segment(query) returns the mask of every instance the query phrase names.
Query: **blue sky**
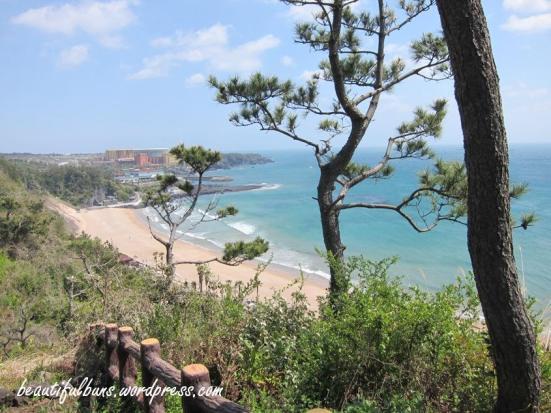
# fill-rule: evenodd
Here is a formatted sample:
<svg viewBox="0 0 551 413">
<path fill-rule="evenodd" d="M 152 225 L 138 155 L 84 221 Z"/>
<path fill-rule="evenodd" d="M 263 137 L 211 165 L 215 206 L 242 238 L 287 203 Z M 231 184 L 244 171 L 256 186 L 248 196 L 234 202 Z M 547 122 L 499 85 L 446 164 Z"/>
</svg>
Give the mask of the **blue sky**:
<svg viewBox="0 0 551 413">
<path fill-rule="evenodd" d="M 0 152 L 100 152 L 109 147 L 167 147 L 177 143 L 200 144 L 222 150 L 256 150 L 296 148 L 300 145 L 276 134 L 268 134 L 253 128 L 235 128 L 226 120 L 232 109 L 214 102 L 214 91 L 206 86 L 205 79 L 211 73 L 223 79 L 235 74 L 246 76 L 257 70 L 299 83 L 315 70 L 322 55 L 292 41 L 295 21 L 307 19 L 311 12 L 304 8 L 291 8 L 275 0 L 111 0 L 62 1 L 0 0 L 0 121 Z M 551 0 L 493 0 L 484 2 L 500 77 L 510 143 L 551 142 L 551 46 Z M 430 104 L 434 98 L 447 97 L 451 102 L 441 142 L 445 144 L 460 144 L 461 134 L 451 81 L 433 82 L 416 79 L 402 84 L 382 100 L 379 113 L 362 146 L 381 146 L 400 122 L 409 118 L 414 107 Z M 434 10 L 389 39 L 388 55 L 408 57 L 408 44 L 424 32 L 439 30 L 438 16 Z M 359 8 L 373 7 L 373 0 L 360 0 Z"/>
</svg>

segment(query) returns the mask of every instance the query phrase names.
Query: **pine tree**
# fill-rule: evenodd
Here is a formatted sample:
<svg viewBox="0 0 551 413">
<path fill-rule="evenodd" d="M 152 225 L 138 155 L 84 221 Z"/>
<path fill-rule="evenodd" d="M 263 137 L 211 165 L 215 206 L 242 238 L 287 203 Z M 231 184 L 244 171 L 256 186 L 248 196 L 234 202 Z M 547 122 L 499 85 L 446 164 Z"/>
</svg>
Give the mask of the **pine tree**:
<svg viewBox="0 0 551 413">
<path fill-rule="evenodd" d="M 175 243 L 179 238 L 178 232 L 186 222 L 190 222 L 194 211 L 200 216 L 191 224 L 190 228 L 194 228 L 201 223 L 218 220 L 238 214 L 238 210 L 233 206 L 217 209 L 217 201 L 212 198 L 203 210 L 199 210 L 197 205 L 202 192 L 205 174 L 221 159 L 221 153 L 198 146 L 186 147 L 182 144 L 171 149 L 170 153 L 177 158 L 181 165 L 185 165 L 196 178 L 197 184 L 193 185 L 190 180 L 178 177 L 174 174 L 167 174 L 158 176 L 158 184 L 147 192 L 144 201 L 145 205 L 154 209 L 159 217 L 168 226 L 168 237 L 163 237 L 154 231 L 148 218 L 150 232 L 154 239 L 165 247 L 164 262 L 164 268 L 168 281 L 172 283 L 176 265 L 189 264 L 203 265 L 213 261 L 233 266 L 238 265 L 245 261 L 254 259 L 265 253 L 268 249 L 268 243 L 261 238 L 257 238 L 250 242 L 238 241 L 225 244 L 223 256 L 201 261 L 183 260 L 178 261 L 174 259 L 173 251 Z"/>
<path fill-rule="evenodd" d="M 495 362 L 498 390 L 494 412 L 538 412 L 541 387 L 534 329 L 527 314 L 520 286 L 513 252 L 512 227 L 510 216 L 510 198 L 519 197 L 525 190 L 526 186 L 518 186 L 509 192 L 509 165 L 507 141 L 502 109 L 498 75 L 493 56 L 488 28 L 480 0 L 454 1 L 437 0 L 438 7 L 445 36 L 450 52 L 455 81 L 455 93 L 460 113 L 464 139 L 466 168 L 468 179 L 468 245 L 479 296 L 490 336 L 492 353 Z M 534 219 L 533 215 L 526 215 L 519 226 L 526 228 Z"/>
<path fill-rule="evenodd" d="M 298 24 L 296 28 L 296 41 L 324 54 L 327 58 L 321 61 L 318 74 L 301 86 L 258 73 L 245 80 L 235 77 L 223 82 L 213 77 L 209 80 L 212 87 L 217 88 L 217 101 L 223 104 L 240 104 L 240 111 L 231 115 L 230 122 L 237 126 L 257 125 L 261 130 L 276 132 L 312 148 L 320 172 L 317 190 L 317 201 L 320 213 L 325 247 L 331 261 L 343 261 L 345 246 L 341 239 L 339 217 L 342 211 L 359 208 L 391 210 L 399 214 L 417 231 L 426 232 L 443 220 L 458 221 L 465 212 L 462 203 L 466 190 L 464 169 L 460 163 L 447 163 L 437 159 L 428 144 L 428 138 L 439 138 L 446 110 L 446 100 L 438 99 L 426 108 L 417 107 L 411 120 L 400 124 L 389 139 L 378 163 L 374 165 L 358 164 L 353 158 L 360 143 L 367 137 L 382 95 L 408 79 L 418 76 L 428 79 L 448 78 L 448 53 L 443 37 L 428 33 L 410 44 L 414 63 L 413 67 L 407 68 L 404 60 L 399 57 L 389 62 L 385 56 L 388 40 L 397 32 L 431 7 L 434 2 L 424 0 L 400 1 L 397 9 L 392 9 L 382 0 L 378 0 L 376 10 L 357 11 L 352 8 L 356 0 L 315 1 L 283 0 L 287 4 L 297 6 L 318 7 L 312 22 Z M 392 161 L 406 158 L 435 159 L 435 169 L 422 174 L 418 188 L 396 204 L 345 201 L 349 191 L 368 180 L 386 179 L 393 173 Z M 320 97 L 320 81 L 325 81 L 332 85 L 335 95 L 332 105 L 324 106 Z M 338 271 L 331 268 L 330 292 L 335 295 L 346 290 L 348 280 L 339 280 Z M 308 126 L 305 118 L 318 117 L 316 138 L 307 137 Z"/>
<path fill-rule="evenodd" d="M 303 85 L 256 73 L 247 80 L 234 77 L 224 82 L 212 76 L 208 80 L 217 91 L 217 101 L 222 104 L 239 104 L 241 109 L 230 116 L 230 122 L 237 126 L 256 126 L 265 131 L 276 132 L 311 148 L 320 171 L 316 198 L 320 213 L 324 243 L 329 261 L 337 264 L 343 260 L 345 247 L 341 238 L 339 218 L 342 211 L 353 209 L 380 209 L 396 212 L 417 232 L 430 232 L 441 220 L 465 223 L 467 187 L 465 168 L 461 162 L 439 160 L 429 146 L 428 139 L 440 137 L 446 110 L 446 100 L 438 99 L 426 108 L 416 107 L 411 120 L 401 122 L 389 139 L 379 161 L 374 165 L 359 164 L 353 159 L 361 142 L 373 140 L 368 132 L 380 103 L 381 96 L 409 79 L 420 77 L 427 80 L 442 80 L 450 77 L 448 50 L 443 37 L 427 32 L 409 45 L 414 67 L 408 67 L 400 57 L 387 62 L 386 53 L 389 38 L 434 6 L 435 0 L 401 0 L 394 10 L 382 0 L 377 0 L 375 10 L 359 11 L 352 7 L 358 0 L 281 0 L 285 4 L 318 8 L 312 21 L 296 25 L 296 41 L 326 55 L 319 65 L 319 72 Z M 418 187 L 396 204 L 371 202 L 346 202 L 350 190 L 367 181 L 386 179 L 393 173 L 393 162 L 410 158 L 433 160 L 433 167 L 420 173 Z M 330 292 L 333 298 L 347 290 L 349 280 L 340 278 L 338 269 L 331 265 Z M 332 105 L 324 105 L 325 100 L 321 96 L 320 81 L 328 82 L 334 92 Z M 306 121 L 313 116 L 318 118 L 316 138 L 309 137 L 313 126 Z M 526 215 L 519 225 L 526 229 L 534 220 L 534 215 Z M 511 192 L 520 195 L 526 188 L 522 185 L 511 187 Z"/>
</svg>

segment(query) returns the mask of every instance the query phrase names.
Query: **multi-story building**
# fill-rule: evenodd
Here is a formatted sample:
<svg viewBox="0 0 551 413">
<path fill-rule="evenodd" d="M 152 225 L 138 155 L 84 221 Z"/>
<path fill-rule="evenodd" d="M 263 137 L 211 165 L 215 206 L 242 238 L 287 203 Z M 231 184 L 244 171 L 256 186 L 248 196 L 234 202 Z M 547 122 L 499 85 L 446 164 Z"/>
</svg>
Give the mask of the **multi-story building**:
<svg viewBox="0 0 551 413">
<path fill-rule="evenodd" d="M 129 164 L 133 164 L 140 168 L 150 166 L 168 166 L 176 163 L 176 159 L 170 154 L 168 148 L 155 148 L 151 149 L 110 149 L 105 151 L 105 160 L 127 165 Z"/>
<path fill-rule="evenodd" d="M 134 160 L 136 164 L 136 166 L 140 167 L 144 167 L 149 165 L 150 163 L 150 158 L 147 153 L 138 153 L 134 156 Z"/>
</svg>

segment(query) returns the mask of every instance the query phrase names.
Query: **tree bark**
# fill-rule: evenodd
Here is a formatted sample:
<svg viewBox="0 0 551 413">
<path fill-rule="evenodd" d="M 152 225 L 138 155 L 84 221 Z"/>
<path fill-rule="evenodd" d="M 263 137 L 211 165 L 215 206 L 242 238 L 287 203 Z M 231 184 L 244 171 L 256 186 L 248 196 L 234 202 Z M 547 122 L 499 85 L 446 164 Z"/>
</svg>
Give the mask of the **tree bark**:
<svg viewBox="0 0 551 413">
<path fill-rule="evenodd" d="M 464 137 L 465 159 L 468 178 L 468 245 L 477 287 L 491 342 L 497 378 L 498 392 L 494 412 L 538 412 L 541 383 L 537 355 L 534 329 L 527 314 L 519 284 L 513 249 L 510 207 L 507 139 L 504 124 L 497 71 L 493 57 L 488 29 L 480 0 L 451 1 L 437 0 L 444 33 L 448 46 L 455 79 L 455 94 L 459 109 Z"/>
<path fill-rule="evenodd" d="M 165 245 L 166 253 L 165 262 L 166 260 L 166 266 L 167 276 L 170 283 L 175 273 L 174 257 L 173 252 L 174 242 L 171 238 Z"/>
<path fill-rule="evenodd" d="M 333 204 L 333 191 L 335 188 L 334 178 L 329 173 L 322 169 L 321 172 L 318 187 L 318 203 L 322 227 L 323 238 L 326 251 L 331 257 L 331 261 L 342 262 L 344 258 L 344 252 L 345 248 L 341 240 L 339 218 L 339 210 Z M 329 290 L 331 302 L 346 289 L 346 283 L 341 278 L 338 270 L 335 265 L 330 265 L 330 288 Z"/>
</svg>

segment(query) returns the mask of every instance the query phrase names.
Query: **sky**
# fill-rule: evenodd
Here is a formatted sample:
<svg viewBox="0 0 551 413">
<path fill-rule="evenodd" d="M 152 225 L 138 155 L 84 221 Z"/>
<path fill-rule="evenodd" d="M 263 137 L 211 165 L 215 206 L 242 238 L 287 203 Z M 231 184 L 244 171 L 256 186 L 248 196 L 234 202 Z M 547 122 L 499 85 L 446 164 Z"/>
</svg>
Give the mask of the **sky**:
<svg viewBox="0 0 551 413">
<path fill-rule="evenodd" d="M 228 123 L 228 115 L 237 108 L 221 105 L 214 100 L 215 91 L 207 86 L 206 79 L 211 74 L 223 80 L 235 75 L 246 77 L 257 71 L 301 83 L 317 70 L 323 55 L 294 42 L 294 25 L 311 17 L 311 10 L 304 7 L 291 7 L 274 0 L 88 0 L 67 1 L 0 0 L 0 152 L 67 153 L 101 152 L 108 148 L 169 147 L 182 142 L 188 145 L 198 144 L 224 151 L 245 151 L 300 148 L 300 144 L 275 133 L 260 132 L 256 127 L 238 128 Z M 500 77 L 508 135 L 510 143 L 551 142 L 551 0 L 487 0 L 483 2 L 491 34 L 494 53 Z M 415 107 L 429 105 L 434 99 L 444 97 L 450 101 L 441 144 L 459 145 L 462 140 L 452 81 L 429 82 L 421 78 L 404 82 L 382 98 L 379 110 L 362 146 L 382 146 L 402 121 L 410 119 Z M 410 64 L 409 44 L 423 33 L 441 31 L 435 8 L 387 40 L 387 56 L 402 57 Z M 323 85 L 322 104 L 334 98 L 330 85 Z M 357 10 L 373 8 L 374 0 L 360 0 Z"/>
</svg>

